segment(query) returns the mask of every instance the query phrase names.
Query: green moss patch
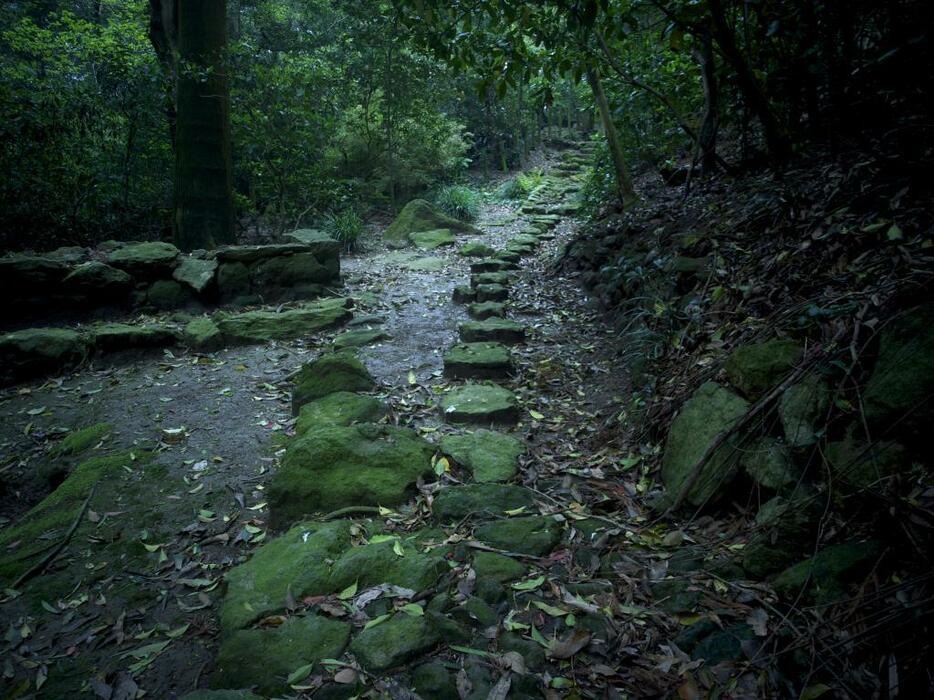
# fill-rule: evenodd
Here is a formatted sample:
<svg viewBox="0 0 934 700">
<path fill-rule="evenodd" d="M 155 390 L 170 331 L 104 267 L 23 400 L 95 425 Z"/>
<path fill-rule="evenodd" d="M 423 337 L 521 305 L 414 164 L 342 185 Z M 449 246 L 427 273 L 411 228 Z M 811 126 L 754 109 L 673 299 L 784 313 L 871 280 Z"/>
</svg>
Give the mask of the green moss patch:
<svg viewBox="0 0 934 700">
<path fill-rule="evenodd" d="M 347 426 L 357 423 L 376 423 L 388 413 L 388 407 L 383 403 L 374 397 L 340 391 L 310 402 L 302 406 L 295 428 L 296 434 L 300 436 L 321 425 L 334 425 Z"/>
<path fill-rule="evenodd" d="M 375 381 L 361 361 L 349 349 L 339 352 L 327 353 L 303 367 L 295 379 L 296 385 L 293 390 L 292 405 L 293 413 L 297 413 L 302 406 L 309 402 L 339 391 L 353 392 L 370 391 L 376 387 Z"/>
<path fill-rule="evenodd" d="M 504 516 L 506 512 L 531 507 L 534 502 L 533 494 L 529 489 L 511 485 L 486 483 L 446 487 L 435 497 L 432 507 L 433 516 L 440 522 L 451 522 L 470 516 L 480 519 Z"/>
<path fill-rule="evenodd" d="M 561 526 L 554 519 L 540 516 L 531 516 L 505 519 L 482 525 L 476 528 L 475 533 L 476 538 L 498 549 L 536 556 L 545 556 L 560 542 Z"/>
<path fill-rule="evenodd" d="M 512 360 L 508 349 L 499 343 L 481 342 L 479 343 L 464 343 L 453 346 L 444 356 L 444 376 L 451 378 L 463 378 L 499 379 L 508 377 L 513 371 Z"/>
<path fill-rule="evenodd" d="M 459 464 L 470 470 L 477 482 L 507 481 L 515 475 L 518 468 L 518 457 L 525 452 L 525 445 L 518 439 L 508 435 L 494 431 L 480 429 L 471 433 L 460 435 L 448 435 L 442 438 L 440 446 L 443 452 L 451 457 Z"/>
<path fill-rule="evenodd" d="M 463 423 L 486 424 L 496 423 L 510 424 L 518 421 L 518 405 L 514 393 L 504 388 L 493 385 L 469 384 L 454 389 L 445 394 L 441 401 L 440 408 L 445 421 L 452 423 Z"/>
</svg>

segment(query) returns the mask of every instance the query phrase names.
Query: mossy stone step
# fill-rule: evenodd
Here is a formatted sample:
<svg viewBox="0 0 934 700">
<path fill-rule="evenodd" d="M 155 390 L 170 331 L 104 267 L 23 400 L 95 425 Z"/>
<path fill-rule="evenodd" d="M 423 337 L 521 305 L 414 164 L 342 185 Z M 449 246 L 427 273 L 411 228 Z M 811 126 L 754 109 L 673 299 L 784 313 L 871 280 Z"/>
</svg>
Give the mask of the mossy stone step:
<svg viewBox="0 0 934 700">
<path fill-rule="evenodd" d="M 106 353 L 134 349 L 150 349 L 166 347 L 173 345 L 178 341 L 177 332 L 171 328 L 154 324 L 135 325 L 118 323 L 105 323 L 94 327 L 91 332 L 91 343 L 96 351 Z"/>
<path fill-rule="evenodd" d="M 455 287 L 453 292 L 451 295 L 451 300 L 456 304 L 469 304 L 477 300 L 477 294 L 476 290 L 464 284 L 460 284 Z"/>
<path fill-rule="evenodd" d="M 504 519 L 479 526 L 475 531 L 475 537 L 485 543 L 502 550 L 537 556 L 545 556 L 560 542 L 561 526 L 554 519 L 542 516 L 529 516 Z"/>
<path fill-rule="evenodd" d="M 397 613 L 389 620 L 361 632 L 351 643 L 350 648 L 367 670 L 375 672 L 395 667 L 428 651 L 440 641 L 440 636 L 428 618 L 412 616 L 405 613 Z"/>
<path fill-rule="evenodd" d="M 537 235 L 520 233 L 512 237 L 507 243 L 508 246 L 513 244 L 525 246 L 527 245 L 532 246 L 536 246 L 539 240 Z"/>
<path fill-rule="evenodd" d="M 458 254 L 464 257 L 479 257 L 483 258 L 492 256 L 496 253 L 495 249 L 485 244 L 477 242 L 473 242 L 465 244 L 458 249 Z"/>
<path fill-rule="evenodd" d="M 351 624 L 322 616 L 312 614 L 291 618 L 278 627 L 252 630 L 239 630 L 223 641 L 218 654 L 216 666 L 211 682 L 216 688 L 256 687 L 262 694 L 275 695 L 290 692 L 286 680 L 291 673 L 308 664 L 317 664 L 324 659 L 339 657 L 346 649 L 351 633 Z"/>
<path fill-rule="evenodd" d="M 477 320 L 484 320 L 493 317 L 497 317 L 501 318 L 505 316 L 505 308 L 504 303 L 496 302 L 471 303 L 468 308 L 468 314 L 473 318 Z"/>
<path fill-rule="evenodd" d="M 518 459 L 525 451 L 525 445 L 518 439 L 510 435 L 484 429 L 479 429 L 471 433 L 443 436 L 440 446 L 443 453 L 449 456 L 458 464 L 470 470 L 475 481 L 480 482 L 506 481 L 514 477 L 518 469 Z"/>
<path fill-rule="evenodd" d="M 473 292 L 473 298 L 471 301 L 482 303 L 491 301 L 496 302 L 503 302 L 507 300 L 510 292 L 506 286 L 499 284 L 479 284 Z"/>
<path fill-rule="evenodd" d="M 507 272 L 485 272 L 475 274 L 471 276 L 471 286 L 474 288 L 482 284 L 486 285 L 493 284 L 507 286 L 512 279 L 512 275 Z"/>
<path fill-rule="evenodd" d="M 302 518 L 305 514 L 334 511 L 349 506 L 395 506 L 407 501 L 418 479 L 431 473 L 431 458 L 436 448 L 410 429 L 384 425 L 363 424 L 346 427 L 331 425 L 317 426 L 289 444 L 280 467 L 271 480 L 268 491 L 271 521 L 274 527 L 282 528 Z"/>
<path fill-rule="evenodd" d="M 516 344 L 525 342 L 525 327 L 514 321 L 495 317 L 480 321 L 470 321 L 459 326 L 459 333 L 461 340 L 467 343 L 486 342 L 495 342 L 507 344 Z"/>
<path fill-rule="evenodd" d="M 182 332 L 182 342 L 187 346 L 197 352 L 210 352 L 218 350 L 223 347 L 224 343 L 223 335 L 216 323 L 210 317 L 200 317 L 192 320 L 187 323 Z"/>
<path fill-rule="evenodd" d="M 495 259 L 502 261 L 507 264 L 506 268 L 511 270 L 518 269 L 518 264 L 521 260 L 522 255 L 513 250 L 501 250 L 494 255 Z"/>
<path fill-rule="evenodd" d="M 391 339 L 390 335 L 384 331 L 376 329 L 357 329 L 350 330 L 335 336 L 332 342 L 333 347 L 338 349 L 362 347 L 368 345 Z"/>
<path fill-rule="evenodd" d="M 487 519 L 504 516 L 506 512 L 531 507 L 534 502 L 534 493 L 528 489 L 518 486 L 490 483 L 481 483 L 446 487 L 435 497 L 432 507 L 433 516 L 440 523 L 446 523 L 472 516 L 478 519 Z"/>
<path fill-rule="evenodd" d="M 49 328 L 34 328 L 16 331 L 0 336 L 0 385 L 4 385 L 23 378 L 47 372 L 59 371 L 78 364 L 85 359 L 87 352 L 86 340 L 77 332 L 69 329 Z"/>
<path fill-rule="evenodd" d="M 360 360 L 349 349 L 337 352 L 326 353 L 314 361 L 303 366 L 295 380 L 296 385 L 292 394 L 292 407 L 293 415 L 297 415 L 304 404 L 339 391 L 356 392 L 372 391 L 376 386 L 375 381 Z"/>
<path fill-rule="evenodd" d="M 277 313 L 272 311 L 253 311 L 227 316 L 215 315 L 215 321 L 222 332 L 227 343 L 262 343 L 272 340 L 284 340 L 296 338 L 344 323 L 353 317 L 349 309 L 352 305 L 352 300 L 343 298 L 332 298 Z"/>
<path fill-rule="evenodd" d="M 409 239 L 417 248 L 425 250 L 432 250 L 444 246 L 453 245 L 456 241 L 455 236 L 449 228 L 443 228 L 426 231 L 413 232 L 409 235 Z"/>
<path fill-rule="evenodd" d="M 485 272 L 496 272 L 517 269 L 517 266 L 511 262 L 495 258 L 486 258 L 470 264 L 470 270 L 473 274 Z"/>
<path fill-rule="evenodd" d="M 317 426 L 326 424 L 347 426 L 357 423 L 377 423 L 388 413 L 388 407 L 383 403 L 374 397 L 343 391 L 339 391 L 310 402 L 302 406 L 295 428 L 296 435 L 303 435 Z"/>
<path fill-rule="evenodd" d="M 499 343 L 491 342 L 478 342 L 474 343 L 464 343 L 453 346 L 444 357 L 444 376 L 449 378 L 462 379 L 498 379 L 508 377 L 513 370 L 513 366 L 508 348 Z"/>
<path fill-rule="evenodd" d="M 490 423 L 513 424 L 518 421 L 518 406 L 516 397 L 510 390 L 494 385 L 470 384 L 450 390 L 440 401 L 440 407 L 445 420 L 450 423 L 492 424 Z"/>
<path fill-rule="evenodd" d="M 518 579 L 525 575 L 527 569 L 521 563 L 510 557 L 493 552 L 478 551 L 473 558 L 472 565 L 477 575 L 478 580 L 488 579 L 503 583 Z"/>
</svg>

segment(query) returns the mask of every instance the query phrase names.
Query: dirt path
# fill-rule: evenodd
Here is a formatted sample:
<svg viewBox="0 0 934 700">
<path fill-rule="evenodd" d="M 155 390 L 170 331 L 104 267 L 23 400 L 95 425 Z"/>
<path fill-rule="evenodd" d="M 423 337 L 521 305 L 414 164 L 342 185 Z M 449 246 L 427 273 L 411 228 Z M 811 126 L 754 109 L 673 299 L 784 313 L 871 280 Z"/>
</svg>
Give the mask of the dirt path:
<svg viewBox="0 0 934 700">
<path fill-rule="evenodd" d="M 198 356 L 145 357 L 111 367 L 91 368 L 57 380 L 19 388 L 3 397 L 0 433 L 5 469 L 20 475 L 15 487 L 3 493 L 3 514 L 12 522 L 45 493 L 48 438 L 100 421 L 114 426 L 83 455 L 126 453 L 126 481 L 106 495 L 113 501 L 81 515 L 89 521 L 43 574 L 6 595 L 0 612 L 8 630 L 4 682 L 16 697 L 94 697 L 135 697 L 134 687 L 152 697 L 176 698 L 208 682 L 217 651 L 218 605 L 223 595 L 222 574 L 270 540 L 265 488 L 281 454 L 284 435 L 291 433 L 290 384 L 279 381 L 326 349 L 333 334 Z M 581 537 L 613 531 L 611 520 L 599 521 L 600 512 L 618 511 L 620 501 L 607 498 L 630 462 L 604 445 L 603 429 L 612 426 L 628 394 L 627 378 L 615 367 L 613 333 L 602 325 L 573 281 L 553 274 L 550 267 L 573 232 L 573 219 L 565 217 L 513 271 L 506 314 L 526 327 L 526 342 L 511 349 L 515 374 L 499 383 L 517 395 L 520 420 L 510 431 L 526 446 L 515 481 L 537 493 L 535 510 L 564 523 L 563 543 L 527 575 L 534 584 L 536 570 L 550 575 L 529 589 L 560 605 L 570 594 L 572 605 L 557 613 L 553 604 L 521 612 L 536 619 L 511 628 L 539 651 L 516 647 L 528 668 L 514 675 L 512 697 L 524 697 L 531 687 L 569 688 L 553 678 L 574 675 L 560 653 L 548 664 L 538 662 L 544 648 L 580 642 L 603 655 L 621 639 L 574 627 L 572 611 L 595 614 L 612 596 L 612 585 L 600 578 L 600 549 L 581 548 Z M 471 259 L 458 255 L 456 246 L 429 252 L 372 250 L 344 259 L 345 294 L 355 298 L 355 327 L 383 328 L 392 338 L 359 350 L 359 356 L 379 383 L 378 395 L 392 407 L 391 422 L 414 428 L 434 441 L 461 429 L 443 423 L 436 398 L 453 383 L 443 377 L 443 355 L 457 340 L 459 324 L 469 320 L 464 307 L 451 301 L 455 286 L 469 284 Z M 479 651 L 480 667 L 462 665 L 472 654 L 440 650 L 433 658 L 443 659 L 462 697 L 484 697 L 496 687 L 508 689 L 510 672 Z M 458 246 L 476 240 L 499 250 L 529 223 L 509 205 L 486 205 L 478 225 L 482 235 L 458 237 Z M 366 672 L 357 665 L 349 689 L 376 689 L 402 698 L 405 681 Z M 316 676 L 320 697 L 350 697 L 327 679 Z M 407 513 L 404 525 L 411 530 L 423 523 L 424 511 Z M 575 588 L 604 596 L 583 598 L 568 587 L 592 580 L 593 585 Z M 64 535 L 61 527 L 36 535 L 54 543 Z M 569 527 L 586 514 L 597 515 L 581 528 Z M 501 619 L 507 606 L 487 605 Z"/>
</svg>

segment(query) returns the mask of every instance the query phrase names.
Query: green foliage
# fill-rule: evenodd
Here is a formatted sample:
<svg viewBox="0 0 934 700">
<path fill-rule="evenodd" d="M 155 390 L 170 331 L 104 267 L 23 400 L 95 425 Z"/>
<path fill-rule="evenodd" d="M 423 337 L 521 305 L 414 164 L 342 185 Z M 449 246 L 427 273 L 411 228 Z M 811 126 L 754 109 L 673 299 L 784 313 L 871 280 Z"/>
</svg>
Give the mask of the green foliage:
<svg viewBox="0 0 934 700">
<path fill-rule="evenodd" d="M 324 218 L 324 230 L 333 238 L 341 242 L 346 250 L 352 250 L 355 246 L 364 229 L 363 221 L 359 214 L 354 209 L 346 209 L 338 212 L 326 214 Z"/>
<path fill-rule="evenodd" d="M 469 187 L 461 185 L 452 185 L 441 188 L 435 196 L 434 203 L 444 212 L 460 221 L 471 222 L 475 221 L 479 216 L 482 197 L 477 191 Z"/>
<path fill-rule="evenodd" d="M 497 187 L 494 193 L 495 198 L 501 200 L 520 200 L 525 198 L 537 187 L 544 182 L 545 176 L 541 169 L 536 168 L 525 171 L 518 174 L 514 177 L 507 180 Z"/>
</svg>

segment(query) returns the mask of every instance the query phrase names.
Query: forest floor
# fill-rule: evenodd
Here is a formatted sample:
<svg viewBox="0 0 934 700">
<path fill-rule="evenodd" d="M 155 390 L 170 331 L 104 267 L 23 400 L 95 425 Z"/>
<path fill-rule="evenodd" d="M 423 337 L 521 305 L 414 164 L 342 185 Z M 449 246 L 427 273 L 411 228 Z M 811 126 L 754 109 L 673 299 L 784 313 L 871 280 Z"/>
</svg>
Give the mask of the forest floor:
<svg viewBox="0 0 934 700">
<path fill-rule="evenodd" d="M 43 496 L 43 470 L 49 439 L 99 421 L 113 426 L 82 457 L 129 452 L 120 485 L 100 489 L 45 572 L 4 595 L 0 609 L 6 634 L 3 670 L 4 697 L 175 698 L 210 683 L 217 651 L 223 573 L 271 540 L 265 490 L 293 426 L 288 376 L 326 349 L 335 331 L 295 340 L 197 355 L 140 356 L 7 391 L 2 397 L 0 445 L 22 477 L 17 488 L 2 495 L 2 516 L 12 523 Z M 532 490 L 533 502 L 521 514 L 541 513 L 561 525 L 561 543 L 544 556 L 517 556 L 527 570 L 505 595 L 480 601 L 471 590 L 479 583 L 466 567 L 458 587 L 459 605 L 477 605 L 465 618 L 474 628 L 460 645 L 442 644 L 415 655 L 408 667 L 434 659 L 442 662 L 461 697 L 494 697 L 559 696 L 576 687 L 601 693 L 651 695 L 671 686 L 673 666 L 692 663 L 675 649 L 658 657 L 659 630 L 669 623 L 627 579 L 644 577 L 643 565 L 618 552 L 627 541 L 649 541 L 639 531 L 643 516 L 631 499 L 641 487 L 627 475 L 637 459 L 608 446 L 607 437 L 629 400 L 629 379 L 616 362 L 618 338 L 574 280 L 555 273 L 553 267 L 576 224 L 566 217 L 512 275 L 507 315 L 526 327 L 526 342 L 511 349 L 516 373 L 501 383 L 518 397 L 519 422 L 511 431 L 526 447 L 515 482 Z M 391 338 L 361 349 L 359 356 L 379 383 L 378 396 L 391 407 L 390 422 L 413 428 L 431 440 L 463 430 L 444 423 L 436 400 L 453 382 L 443 377 L 443 356 L 468 316 L 451 298 L 455 286 L 469 283 L 471 261 L 449 247 L 430 252 L 390 251 L 372 242 L 343 261 L 344 295 L 354 298 L 355 325 L 383 329 Z M 292 683 L 317 697 L 342 697 L 371 691 L 410 698 L 408 675 L 368 673 L 346 655 L 343 665 Z M 458 245 L 476 240 L 498 249 L 526 223 L 512 205 L 486 205 L 478 223 L 483 235 L 458 237 Z M 465 477 L 456 469 L 423 488 L 417 502 L 374 522 L 376 527 L 412 531 L 431 520 L 425 499 Z M 445 531 L 449 542 L 469 541 L 471 522 L 467 518 Z M 650 549 L 677 547 L 678 539 L 653 529 Z M 51 548 L 64 537 L 61 529 L 37 533 Z M 515 638 L 510 655 L 495 640 L 507 631 Z"/>
</svg>

